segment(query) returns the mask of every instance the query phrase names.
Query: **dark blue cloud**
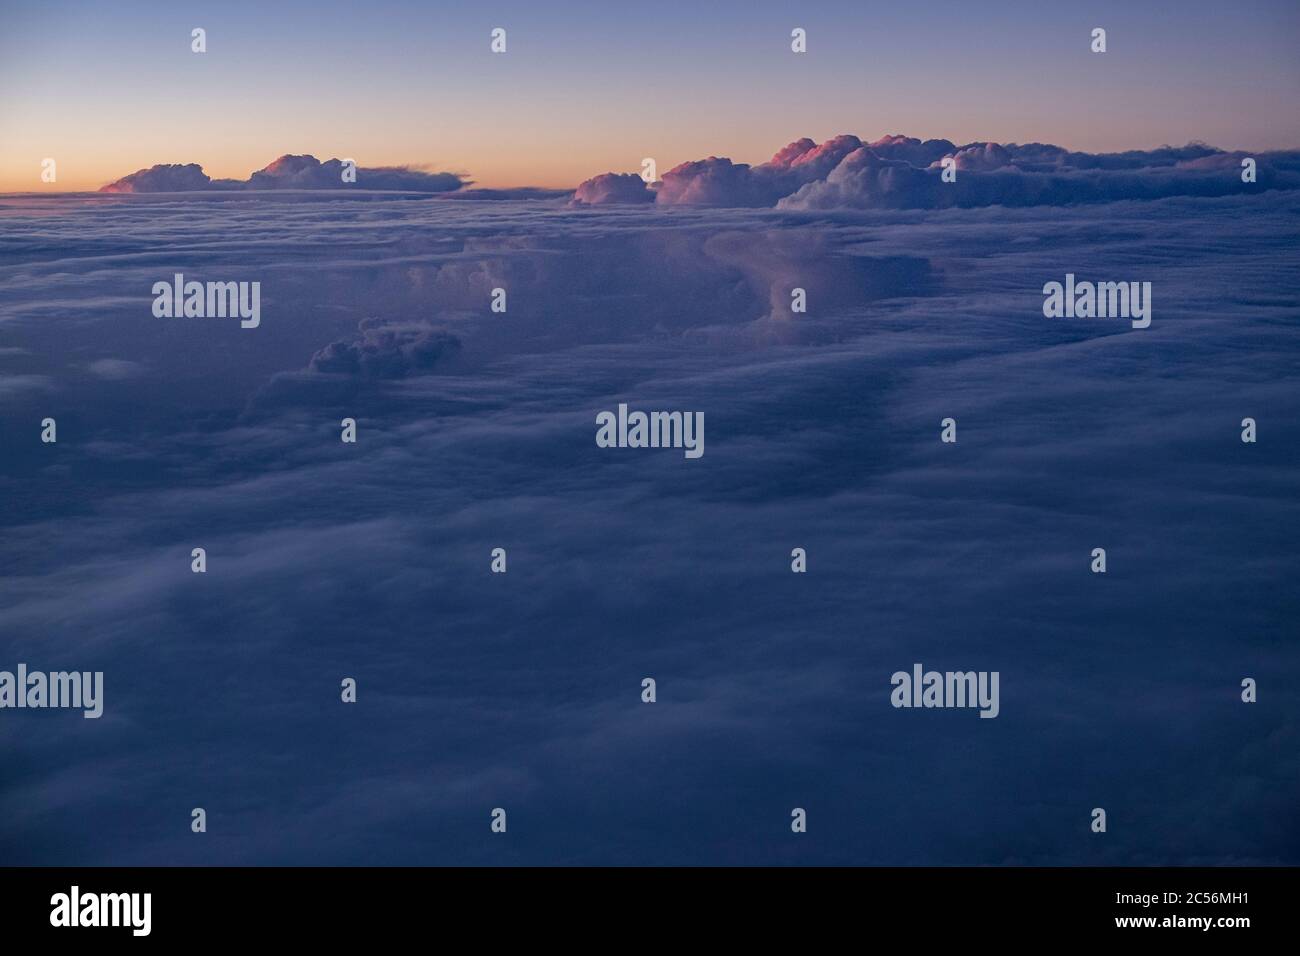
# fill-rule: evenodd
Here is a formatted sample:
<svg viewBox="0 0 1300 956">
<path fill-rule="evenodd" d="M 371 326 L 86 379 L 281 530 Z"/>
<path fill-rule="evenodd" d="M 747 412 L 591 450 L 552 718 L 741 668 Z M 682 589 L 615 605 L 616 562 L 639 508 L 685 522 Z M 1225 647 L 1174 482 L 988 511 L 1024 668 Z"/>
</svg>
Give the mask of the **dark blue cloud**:
<svg viewBox="0 0 1300 956">
<path fill-rule="evenodd" d="M 431 370 L 444 358 L 458 351 L 461 346 L 459 339 L 444 330 L 418 326 L 393 326 L 364 320 L 360 325 L 361 336 L 358 340 L 334 342 L 314 354 L 309 365 L 311 370 L 326 373 L 361 376 L 368 378 L 400 378 Z"/>
<path fill-rule="evenodd" d="M 835 211 L 568 206 L 551 200 L 318 202 L 177 204 L 161 197 L 5 201 L 0 246 L 0 383 L 21 382 L 0 405 L 0 662 L 105 671 L 104 718 L 5 712 L 0 720 L 0 859 L 13 863 L 1300 863 L 1300 705 L 1286 691 L 1300 676 L 1293 640 L 1300 403 L 1295 387 L 1294 193 L 1061 206 Z M 888 675 L 913 663 L 1002 671 L 1001 717 L 890 709 Z M 1154 283 L 1152 328 L 1043 319 L 1041 285 L 1066 273 Z M 594 413 L 618 404 L 705 412 L 708 438 L 703 459 L 595 447 Z M 261 326 L 152 318 L 149 283 L 172 273 L 263 282 Z M 488 811 L 509 808 L 509 839 L 489 839 Z M 792 806 L 809 809 L 807 839 L 788 833 Z M 1092 806 L 1111 813 L 1104 839 L 1086 830 Z M 38 421 L 58 417 L 59 445 L 40 445 Z M 1238 702 L 1240 677 L 1260 680 L 1259 704 Z M 1110 573 L 1088 574 L 1089 551 L 1108 547 Z M 1243 415 L 1261 422 L 1257 446 L 1237 440 Z M 188 832 L 191 807 L 210 812 L 204 839 Z M 808 313 L 788 311 L 791 285 L 808 289 Z M 338 702 L 341 677 L 358 679 L 359 703 Z M 808 548 L 809 574 L 789 573 L 793 546 Z M 508 549 L 508 574 L 488 573 L 491 548 Z M 959 419 L 958 445 L 937 441 L 945 416 Z M 659 703 L 640 704 L 642 677 L 658 679 Z M 208 549 L 208 574 L 189 573 L 193 546 Z M 358 419 L 358 444 L 338 441 L 343 416 Z M 508 312 L 489 311 L 495 286 L 509 289 Z"/>
</svg>

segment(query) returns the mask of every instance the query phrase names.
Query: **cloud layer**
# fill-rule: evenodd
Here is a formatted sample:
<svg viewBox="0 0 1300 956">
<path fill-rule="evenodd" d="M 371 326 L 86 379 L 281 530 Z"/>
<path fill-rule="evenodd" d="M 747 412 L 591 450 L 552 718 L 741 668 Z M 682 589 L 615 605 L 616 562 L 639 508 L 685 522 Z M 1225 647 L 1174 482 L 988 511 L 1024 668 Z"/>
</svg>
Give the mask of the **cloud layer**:
<svg viewBox="0 0 1300 956">
<path fill-rule="evenodd" d="M 455 174 L 444 172 L 430 172 L 407 167 L 357 167 L 355 182 L 344 181 L 344 160 L 332 159 L 322 162 L 310 155 L 285 154 L 251 175 L 247 181 L 226 179 L 211 180 L 198 164 L 160 164 L 130 174 L 98 190 L 107 193 L 147 193 L 222 190 L 311 190 L 344 189 L 427 192 L 450 192 L 465 186 L 467 182 Z"/>
<path fill-rule="evenodd" d="M 568 206 L 556 200 L 338 202 L 308 193 L 291 201 L 178 203 L 169 198 L 0 198 L 0 435 L 0 665 L 104 670 L 105 717 L 4 711 L 0 726 L 0 861 L 17 864 L 498 863 L 711 864 L 1300 864 L 1300 670 L 1293 632 L 1300 470 L 1298 191 L 1108 204 L 896 210 L 815 218 L 756 208 Z M 619 404 L 705 412 L 708 440 L 703 459 L 595 446 L 594 414 Z M 935 668 L 1000 670 L 1001 716 L 891 709 L 889 675 L 918 661 Z M 1044 319 L 1041 286 L 1065 274 L 1153 281 L 1153 325 Z M 188 277 L 262 282 L 262 324 L 153 317 L 149 286 L 179 270 Z M 766 175 L 792 189 L 828 178 L 859 146 L 797 143 Z M 491 838 L 488 811 L 509 808 L 510 839 Z M 1111 816 L 1104 840 L 1087 831 L 1093 806 Z M 191 807 L 208 809 L 206 838 L 189 833 Z M 1259 680 L 1259 704 L 1239 702 L 1241 677 Z M 808 808 L 809 833 L 790 836 L 793 806 Z M 1244 415 L 1261 423 L 1258 445 L 1238 440 Z M 1095 546 L 1108 548 L 1109 574 L 1088 573 Z M 44 416 L 58 418 L 58 445 L 39 442 Z M 809 573 L 790 573 L 791 548 L 807 548 Z M 342 677 L 357 678 L 358 703 L 339 702 Z M 791 286 L 808 290 L 808 312 L 789 311 Z M 938 441 L 944 417 L 958 419 L 958 444 Z M 508 574 L 489 572 L 494 547 L 508 549 Z M 189 572 L 194 546 L 207 548 L 207 574 Z M 643 677 L 658 680 L 658 703 L 640 703 Z M 341 418 L 357 419 L 357 444 L 340 442 Z M 491 312 L 492 288 L 508 289 L 508 311 Z M 935 148 L 904 142 L 914 168 Z"/>
<path fill-rule="evenodd" d="M 977 142 L 959 146 L 947 140 L 922 140 L 893 134 L 869 143 L 847 134 L 818 144 L 805 137 L 781 149 L 768 162 L 754 166 L 716 157 L 684 163 L 668 171 L 652 188 L 633 175 L 608 173 L 582 183 L 574 194 L 575 205 L 640 202 L 673 205 L 776 208 L 793 210 L 886 209 L 931 209 L 957 207 L 1063 205 L 1178 196 L 1224 196 L 1269 189 L 1300 188 L 1300 152 L 1254 154 L 1256 182 L 1242 182 L 1243 152 L 1226 152 L 1201 144 L 1110 154 L 1075 153 L 1050 144 L 1005 144 Z M 950 181 L 944 181 L 945 164 L 951 168 Z"/>
</svg>

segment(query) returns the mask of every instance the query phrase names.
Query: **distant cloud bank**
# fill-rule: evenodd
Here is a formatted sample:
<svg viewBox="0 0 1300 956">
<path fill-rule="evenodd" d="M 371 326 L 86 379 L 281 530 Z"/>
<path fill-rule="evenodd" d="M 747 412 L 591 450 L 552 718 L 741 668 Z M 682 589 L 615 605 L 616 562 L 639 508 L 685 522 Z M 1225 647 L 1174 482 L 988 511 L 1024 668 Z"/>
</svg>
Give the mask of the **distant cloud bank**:
<svg viewBox="0 0 1300 956">
<path fill-rule="evenodd" d="M 355 183 L 344 180 L 345 161 L 332 159 L 322 162 L 313 156 L 285 154 L 251 175 L 248 180 L 211 179 L 198 164 L 161 164 L 139 170 L 101 188 L 103 193 L 146 193 L 220 190 L 329 189 L 345 188 L 389 191 L 450 192 L 469 184 L 458 175 L 447 172 L 431 172 L 405 167 L 356 167 Z"/>
<path fill-rule="evenodd" d="M 821 210 L 1061 205 L 1176 196 L 1217 196 L 1237 194 L 1245 190 L 1300 188 L 1300 151 L 1262 153 L 1228 152 L 1201 144 L 1108 154 L 1075 153 L 1054 145 L 977 142 L 960 146 L 944 139 L 921 140 L 896 134 L 868 143 L 849 133 L 818 144 L 807 137 L 788 144 L 765 163 L 754 166 L 712 156 L 676 166 L 651 187 L 634 174 L 605 173 L 579 185 L 573 199 L 574 206 L 631 203 Z M 1242 181 L 1242 160 L 1255 160 L 1255 182 Z"/>
</svg>

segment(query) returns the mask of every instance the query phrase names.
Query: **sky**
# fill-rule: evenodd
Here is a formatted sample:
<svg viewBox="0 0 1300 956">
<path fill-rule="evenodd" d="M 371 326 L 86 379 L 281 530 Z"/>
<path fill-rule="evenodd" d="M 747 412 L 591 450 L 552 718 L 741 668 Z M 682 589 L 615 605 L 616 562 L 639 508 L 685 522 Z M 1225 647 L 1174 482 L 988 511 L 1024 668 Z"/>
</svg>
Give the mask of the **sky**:
<svg viewBox="0 0 1300 956">
<path fill-rule="evenodd" d="M 298 3 L 140 3 L 124 9 L 103 3 L 2 3 L 0 20 L 0 192 L 89 190 L 156 163 L 200 163 L 212 178 L 245 177 L 285 152 L 354 159 L 366 167 L 407 164 L 464 174 L 479 185 L 571 188 L 599 172 L 636 170 L 650 156 L 661 169 L 712 154 L 756 164 L 800 136 L 902 134 L 955 141 L 1044 142 L 1096 152 L 1203 141 L 1228 149 L 1268 150 L 1300 147 L 1300 60 L 1295 56 L 1300 10 L 1291 2 L 1147 4 L 934 3 L 883 5 L 852 3 L 654 3 L 642 11 L 600 3 Z M 1108 30 L 1108 53 L 1089 52 L 1090 31 L 1098 25 Z M 489 53 L 489 31 L 506 28 L 508 53 Z M 792 28 L 808 30 L 808 54 L 789 52 Z M 190 52 L 190 30 L 207 30 L 207 53 Z M 40 182 L 41 160 L 58 162 L 58 182 Z"/>
<path fill-rule="evenodd" d="M 1206 865 L 1300 863 L 1300 657 L 1295 640 L 1300 560 L 1300 297 L 1295 15 L 1278 3 L 1245 8 L 936 4 L 911 9 L 761 4 L 535 8 L 261 3 L 6 6 L 0 44 L 0 189 L 88 190 L 155 163 L 201 163 L 211 177 L 242 179 L 286 151 L 355 158 L 362 179 L 388 164 L 422 164 L 491 186 L 579 186 L 574 193 L 351 190 L 329 169 L 291 161 L 273 182 L 332 182 L 332 190 L 228 189 L 0 198 L 0 667 L 103 672 L 102 717 L 61 709 L 0 709 L 0 864 L 699 864 Z M 1000 674 L 999 714 L 891 706 L 891 675 L 913 668 Z M 706 450 L 601 447 L 596 416 L 619 407 L 703 414 Z M 1068 278 L 1147 287 L 1150 324 L 1044 313 L 1044 287 Z M 185 280 L 257 285 L 259 320 L 158 314 L 154 288 Z M 663 176 L 653 189 L 631 174 L 649 155 Z M 787 51 L 792 26 L 809 29 L 807 57 Z M 492 26 L 509 29 L 506 56 L 486 51 Z M 1095 25 L 1110 30 L 1107 55 L 1086 52 Z M 208 29 L 208 54 L 189 53 L 190 27 Z M 970 145 L 968 140 L 1045 141 L 1069 147 Z M 38 184 L 44 156 L 58 158 L 59 182 Z M 509 811 L 508 834 L 489 830 L 495 807 Z M 141 184 L 193 181 L 164 169 Z"/>
</svg>

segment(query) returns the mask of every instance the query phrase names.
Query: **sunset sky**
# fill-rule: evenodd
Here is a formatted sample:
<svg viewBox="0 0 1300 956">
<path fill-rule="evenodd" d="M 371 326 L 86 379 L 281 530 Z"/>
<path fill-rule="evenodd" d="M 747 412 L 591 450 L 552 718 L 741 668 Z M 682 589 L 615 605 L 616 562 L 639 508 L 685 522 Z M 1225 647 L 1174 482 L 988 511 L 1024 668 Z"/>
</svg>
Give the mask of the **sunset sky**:
<svg viewBox="0 0 1300 956">
<path fill-rule="evenodd" d="M 115 5 L 59 2 L 3 4 L 0 20 L 0 191 L 87 190 L 154 163 L 200 163 L 212 177 L 243 177 L 286 151 L 352 158 L 365 165 L 413 164 L 466 173 L 479 185 L 571 187 L 597 172 L 637 170 L 643 157 L 655 157 L 660 169 L 710 153 L 758 163 L 795 137 L 895 133 L 955 140 L 1044 141 L 1096 152 L 1202 140 L 1224 148 L 1270 149 L 1300 146 L 1300 70 L 1294 48 L 1300 16 L 1293 1 L 1164 5 L 1000 3 L 656 3 L 612 9 L 606 4 L 569 3 L 551 11 L 536 3 L 236 3 L 142 3 L 126 18 Z M 808 30 L 809 53 L 791 54 L 788 35 L 796 25 Z M 1108 53 L 1089 53 L 1089 33 L 1096 25 L 1108 29 Z M 508 29 L 508 53 L 489 53 L 489 30 Z M 40 162 L 49 156 L 58 162 L 58 183 L 40 183 Z M 190 30 L 207 29 L 208 53 L 190 52 Z"/>
</svg>

